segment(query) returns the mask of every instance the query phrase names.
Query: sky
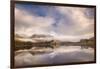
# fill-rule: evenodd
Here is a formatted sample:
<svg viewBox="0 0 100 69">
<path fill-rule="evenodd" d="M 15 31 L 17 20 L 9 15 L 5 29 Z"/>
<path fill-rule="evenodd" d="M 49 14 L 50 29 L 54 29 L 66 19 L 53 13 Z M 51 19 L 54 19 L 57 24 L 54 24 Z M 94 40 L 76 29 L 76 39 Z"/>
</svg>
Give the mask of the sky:
<svg viewBox="0 0 100 69">
<path fill-rule="evenodd" d="M 59 6 L 42 5 L 36 5 L 28 3 L 21 4 L 20 2 L 20 4 L 16 3 L 15 8 L 15 34 L 25 35 L 26 36 L 30 36 L 34 34 L 48 34 L 60 39 L 65 39 L 73 41 L 82 39 L 86 39 L 90 38 L 94 36 L 94 8 L 78 7 Z"/>
</svg>

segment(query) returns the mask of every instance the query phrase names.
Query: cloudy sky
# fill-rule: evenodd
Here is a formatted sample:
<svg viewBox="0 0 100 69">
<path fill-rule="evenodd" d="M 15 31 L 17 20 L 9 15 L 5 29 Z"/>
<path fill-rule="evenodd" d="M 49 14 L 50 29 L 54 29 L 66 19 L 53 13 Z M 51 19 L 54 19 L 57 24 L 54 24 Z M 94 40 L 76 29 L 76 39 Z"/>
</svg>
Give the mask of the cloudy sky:
<svg viewBox="0 0 100 69">
<path fill-rule="evenodd" d="M 70 40 L 75 40 L 73 39 L 77 40 L 85 38 L 90 38 L 94 36 L 94 8 L 90 8 L 70 7 L 58 6 L 42 5 L 35 5 L 26 3 L 24 4 L 16 4 L 15 7 L 15 33 L 18 34 L 22 35 L 31 36 L 33 34 L 48 34 L 52 35 L 56 37 L 62 38 L 66 38 Z"/>
</svg>

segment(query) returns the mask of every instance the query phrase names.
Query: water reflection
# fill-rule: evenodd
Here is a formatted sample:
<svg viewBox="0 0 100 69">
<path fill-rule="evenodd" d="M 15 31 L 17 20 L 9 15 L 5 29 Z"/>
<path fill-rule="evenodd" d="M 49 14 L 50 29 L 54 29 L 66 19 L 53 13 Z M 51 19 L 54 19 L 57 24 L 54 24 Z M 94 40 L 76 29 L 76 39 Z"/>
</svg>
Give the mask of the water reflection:
<svg viewBox="0 0 100 69">
<path fill-rule="evenodd" d="M 94 59 L 94 49 L 92 48 L 84 49 L 86 48 L 82 49 L 81 48 L 80 46 L 64 46 L 54 49 L 52 49 L 52 52 L 47 53 L 43 54 L 38 54 L 36 55 L 35 53 L 35 55 L 29 52 L 28 50 L 24 51 L 24 50 L 20 53 L 15 56 L 15 65 L 16 67 L 23 66 L 27 66 L 34 65 L 32 66 L 37 65 L 42 65 L 57 64 L 61 64 L 75 62 L 80 62 L 89 61 L 93 61 Z M 49 49 L 47 50 L 49 51 Z M 50 50 L 51 51 L 51 48 Z"/>
</svg>

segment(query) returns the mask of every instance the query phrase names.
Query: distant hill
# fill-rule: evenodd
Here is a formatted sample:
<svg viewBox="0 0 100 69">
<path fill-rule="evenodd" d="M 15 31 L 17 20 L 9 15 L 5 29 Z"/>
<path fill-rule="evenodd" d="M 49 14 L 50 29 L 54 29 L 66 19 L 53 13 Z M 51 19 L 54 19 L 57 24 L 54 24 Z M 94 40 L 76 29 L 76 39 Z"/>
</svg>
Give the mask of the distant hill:
<svg viewBox="0 0 100 69">
<path fill-rule="evenodd" d="M 18 35 L 20 34 L 15 34 L 15 38 L 23 38 L 25 37 Z"/>
<path fill-rule="evenodd" d="M 93 36 L 92 38 L 86 39 L 82 39 L 78 42 L 69 42 L 67 41 L 61 42 L 61 45 L 72 46 L 86 46 L 90 47 L 95 48 L 95 38 Z"/>
<path fill-rule="evenodd" d="M 95 40 L 95 38 L 93 36 L 92 38 L 86 39 L 81 39 L 80 42 L 94 42 Z"/>
<path fill-rule="evenodd" d="M 94 40 L 96 38 L 93 37 L 88 40 Z"/>
<path fill-rule="evenodd" d="M 49 38 L 54 36 L 43 34 L 34 34 L 29 38 Z"/>
</svg>

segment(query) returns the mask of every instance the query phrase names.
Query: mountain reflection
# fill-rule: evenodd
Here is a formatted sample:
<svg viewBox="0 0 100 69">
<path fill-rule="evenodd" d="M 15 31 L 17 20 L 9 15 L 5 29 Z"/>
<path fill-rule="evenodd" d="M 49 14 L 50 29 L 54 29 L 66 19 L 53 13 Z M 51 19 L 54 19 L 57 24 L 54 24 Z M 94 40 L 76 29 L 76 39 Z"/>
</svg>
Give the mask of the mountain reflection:
<svg viewBox="0 0 100 69">
<path fill-rule="evenodd" d="M 75 63 L 79 62 L 83 62 L 94 61 L 94 49 L 92 48 L 82 49 L 81 46 L 63 46 L 53 49 L 48 48 L 47 50 L 49 51 L 46 51 L 45 49 L 41 49 L 41 50 L 45 50 L 45 52 L 46 53 L 36 54 L 32 54 L 32 50 L 33 51 L 31 48 L 31 52 L 28 50 L 20 50 L 20 52 L 16 54 L 15 59 L 15 67 L 31 66 L 40 65 L 48 65 L 52 64 L 50 65 L 57 64 L 62 64 L 66 63 L 64 64 L 68 63 L 77 62 Z"/>
</svg>

